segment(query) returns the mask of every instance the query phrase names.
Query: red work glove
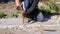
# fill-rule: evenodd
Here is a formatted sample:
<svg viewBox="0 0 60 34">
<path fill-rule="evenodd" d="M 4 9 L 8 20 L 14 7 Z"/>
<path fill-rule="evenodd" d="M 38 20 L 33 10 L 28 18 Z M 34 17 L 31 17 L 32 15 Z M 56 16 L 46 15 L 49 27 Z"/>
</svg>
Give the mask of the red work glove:
<svg viewBox="0 0 60 34">
<path fill-rule="evenodd" d="M 27 16 L 27 12 L 22 11 L 24 12 L 22 12 L 23 17 L 26 17 Z"/>
<path fill-rule="evenodd" d="M 17 6 L 16 9 L 19 10 L 21 9 L 21 6 Z"/>
</svg>

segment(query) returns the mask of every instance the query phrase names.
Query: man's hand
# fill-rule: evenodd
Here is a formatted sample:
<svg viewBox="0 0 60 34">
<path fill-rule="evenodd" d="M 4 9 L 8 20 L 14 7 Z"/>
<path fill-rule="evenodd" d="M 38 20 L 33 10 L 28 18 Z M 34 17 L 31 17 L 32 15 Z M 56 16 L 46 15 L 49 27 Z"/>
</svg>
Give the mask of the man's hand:
<svg viewBox="0 0 60 34">
<path fill-rule="evenodd" d="M 23 17 L 26 17 L 27 16 L 27 12 L 22 11 L 24 12 L 22 12 Z"/>
<path fill-rule="evenodd" d="M 16 9 L 19 10 L 21 9 L 21 6 L 17 6 Z"/>
<path fill-rule="evenodd" d="M 16 5 L 16 9 L 18 10 L 22 9 L 21 8 L 19 0 L 15 0 Z"/>
</svg>

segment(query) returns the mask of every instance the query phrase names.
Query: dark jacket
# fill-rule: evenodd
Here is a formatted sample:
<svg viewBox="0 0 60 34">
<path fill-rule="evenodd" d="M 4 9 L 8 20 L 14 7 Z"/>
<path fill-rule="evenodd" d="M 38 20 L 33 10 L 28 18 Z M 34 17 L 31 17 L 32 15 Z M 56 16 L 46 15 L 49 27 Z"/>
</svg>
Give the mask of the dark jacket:
<svg viewBox="0 0 60 34">
<path fill-rule="evenodd" d="M 30 13 L 31 12 L 37 7 L 39 0 L 28 0 L 30 1 L 29 4 L 27 12 Z"/>
</svg>

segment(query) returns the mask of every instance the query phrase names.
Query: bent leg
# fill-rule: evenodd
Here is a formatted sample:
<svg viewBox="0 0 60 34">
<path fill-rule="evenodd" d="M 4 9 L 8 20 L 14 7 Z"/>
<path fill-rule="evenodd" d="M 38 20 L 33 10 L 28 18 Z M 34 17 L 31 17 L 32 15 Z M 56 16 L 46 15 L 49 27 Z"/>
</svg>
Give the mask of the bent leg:
<svg viewBox="0 0 60 34">
<path fill-rule="evenodd" d="M 29 3 L 29 0 L 25 0 L 21 3 L 23 10 L 23 11 L 27 11 Z"/>
</svg>

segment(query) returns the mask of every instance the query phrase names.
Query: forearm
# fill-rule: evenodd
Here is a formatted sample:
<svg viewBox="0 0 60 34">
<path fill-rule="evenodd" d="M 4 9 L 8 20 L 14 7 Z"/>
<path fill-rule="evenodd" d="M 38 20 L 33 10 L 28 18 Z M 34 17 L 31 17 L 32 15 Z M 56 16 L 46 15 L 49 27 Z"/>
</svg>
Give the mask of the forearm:
<svg viewBox="0 0 60 34">
<path fill-rule="evenodd" d="M 36 7 L 39 1 L 40 0 L 34 0 L 33 4 L 31 6 L 27 11 L 29 13 L 33 11 Z"/>
<path fill-rule="evenodd" d="M 19 6 L 20 4 L 19 0 L 15 0 L 16 6 Z"/>
</svg>

